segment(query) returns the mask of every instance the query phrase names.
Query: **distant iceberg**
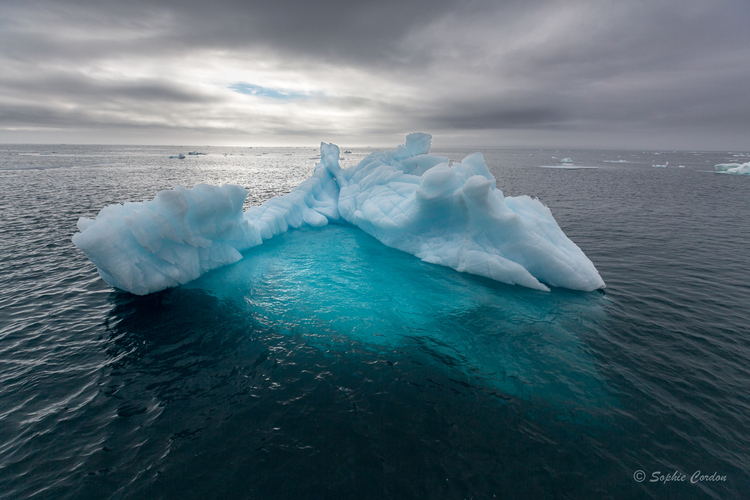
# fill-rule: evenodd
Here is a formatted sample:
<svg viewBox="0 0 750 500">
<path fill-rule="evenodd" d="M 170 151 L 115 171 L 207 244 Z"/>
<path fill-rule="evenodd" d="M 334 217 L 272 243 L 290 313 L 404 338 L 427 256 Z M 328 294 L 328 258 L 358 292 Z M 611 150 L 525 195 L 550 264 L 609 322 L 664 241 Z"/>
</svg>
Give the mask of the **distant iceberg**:
<svg viewBox="0 0 750 500">
<path fill-rule="evenodd" d="M 581 166 L 569 164 L 563 164 L 561 165 L 542 165 L 538 167 L 540 168 L 551 169 L 568 170 L 595 169 L 599 168 L 595 166 Z"/>
<path fill-rule="evenodd" d="M 373 236 L 386 245 L 412 254 L 425 261 L 504 282 L 547 291 L 551 286 L 590 291 L 606 286 L 594 266 L 575 243 L 566 237 L 545 205 L 527 196 L 505 197 L 496 186 L 480 152 L 466 157 L 461 163 L 450 164 L 448 158 L 428 154 L 431 146 L 430 134 L 409 134 L 405 144 L 392 151 L 371 153 L 357 165 L 343 170 L 339 165 L 339 147 L 321 143 L 321 159 L 311 177 L 287 194 L 241 212 L 247 192 L 241 186 L 211 186 L 200 184 L 191 189 L 181 187 L 159 192 L 153 200 L 105 207 L 94 220 L 81 218 L 73 241 L 96 265 L 102 277 L 109 285 L 141 295 L 186 283 L 209 270 L 239 261 L 244 251 L 286 231 L 305 226 L 320 227 L 332 223 L 351 224 Z"/>
<path fill-rule="evenodd" d="M 542 165 L 538 168 L 553 169 L 569 170 L 590 169 L 596 169 L 599 167 L 591 166 L 583 166 L 575 165 L 571 158 L 562 158 L 559 165 Z M 552 158 L 555 159 L 555 157 Z"/>
<path fill-rule="evenodd" d="M 721 164 L 714 165 L 715 171 L 719 173 L 735 174 L 746 175 L 750 175 L 750 162 L 742 164 L 735 163 Z"/>
</svg>

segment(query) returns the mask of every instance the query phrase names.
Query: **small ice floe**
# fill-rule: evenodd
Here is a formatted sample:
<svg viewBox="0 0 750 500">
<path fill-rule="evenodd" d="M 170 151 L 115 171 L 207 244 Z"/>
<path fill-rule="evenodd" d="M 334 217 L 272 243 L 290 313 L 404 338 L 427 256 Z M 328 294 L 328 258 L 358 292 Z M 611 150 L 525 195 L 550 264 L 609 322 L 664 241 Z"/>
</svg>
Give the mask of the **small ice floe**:
<svg viewBox="0 0 750 500">
<path fill-rule="evenodd" d="M 539 168 L 556 169 L 570 170 L 587 169 L 595 169 L 599 167 L 584 166 L 574 165 L 572 158 L 564 158 L 560 160 L 560 165 L 545 165 L 539 166 Z"/>
<path fill-rule="evenodd" d="M 181 153 L 177 154 L 179 155 L 173 155 L 168 158 L 172 159 L 185 159 L 185 155 Z"/>
<path fill-rule="evenodd" d="M 735 163 L 719 164 L 715 165 L 714 169 L 716 173 L 733 174 L 746 175 L 750 175 L 750 162 L 742 164 Z"/>
<path fill-rule="evenodd" d="M 669 162 L 668 161 L 664 163 L 666 164 L 661 165 L 659 164 L 652 164 L 652 167 L 657 168 L 664 168 L 668 167 Z M 654 153 L 657 154 L 659 153 Z"/>
<path fill-rule="evenodd" d="M 540 168 L 555 169 L 568 170 L 591 169 L 596 169 L 599 167 L 593 166 L 588 166 L 568 165 L 544 165 L 537 167 Z"/>
</svg>

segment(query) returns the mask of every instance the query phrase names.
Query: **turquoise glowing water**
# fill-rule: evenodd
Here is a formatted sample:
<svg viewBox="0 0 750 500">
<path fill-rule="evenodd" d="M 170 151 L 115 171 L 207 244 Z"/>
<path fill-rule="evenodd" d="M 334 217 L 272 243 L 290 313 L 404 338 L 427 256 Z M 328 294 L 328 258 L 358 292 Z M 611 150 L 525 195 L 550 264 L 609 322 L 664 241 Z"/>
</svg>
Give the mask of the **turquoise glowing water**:
<svg viewBox="0 0 750 500">
<path fill-rule="evenodd" d="M 713 164 L 739 160 L 727 153 L 568 151 L 485 151 L 486 160 L 506 195 L 531 194 L 547 204 L 568 236 L 586 252 L 607 284 L 606 294 L 556 290 L 546 293 L 499 284 L 419 261 L 347 226 L 290 232 L 246 253 L 244 260 L 181 287 L 140 298 L 110 289 L 70 241 L 78 216 L 94 216 L 105 204 L 151 198 L 156 190 L 199 183 L 238 183 L 249 189 L 248 205 L 288 191 L 311 173 L 316 151 L 308 149 L 208 149 L 209 155 L 169 161 L 176 148 L 65 146 L 4 146 L 0 152 L 0 498 L 533 498 L 739 498 L 750 489 L 750 333 L 748 248 L 750 244 L 750 178 L 708 173 Z M 564 170 L 536 168 L 556 163 L 553 156 L 598 169 Z M 686 482 L 650 483 L 654 472 L 688 474 Z M 689 483 L 697 470 L 726 476 L 726 481 Z M 343 165 L 354 164 L 367 151 L 354 149 Z M 474 150 L 437 151 L 457 160 Z M 647 476 L 642 484 L 633 479 L 639 469 Z M 686 168 L 651 168 L 666 162 Z"/>
<path fill-rule="evenodd" d="M 598 293 L 585 293 L 560 290 L 553 294 L 506 285 L 421 262 L 408 254 L 386 247 L 369 235 L 351 226 L 334 225 L 321 229 L 308 229 L 290 232 L 248 252 L 242 262 L 197 280 L 186 287 L 204 290 L 266 326 L 305 337 L 311 345 L 316 345 L 322 350 L 368 349 L 375 353 L 385 350 L 409 351 L 415 349 L 428 351 L 442 362 L 457 367 L 468 377 L 505 394 L 531 398 L 542 398 L 552 403 L 593 408 L 615 404 L 614 399 L 608 400 L 591 358 L 577 339 L 577 332 L 595 329 L 595 321 L 604 319 L 604 298 Z"/>
</svg>

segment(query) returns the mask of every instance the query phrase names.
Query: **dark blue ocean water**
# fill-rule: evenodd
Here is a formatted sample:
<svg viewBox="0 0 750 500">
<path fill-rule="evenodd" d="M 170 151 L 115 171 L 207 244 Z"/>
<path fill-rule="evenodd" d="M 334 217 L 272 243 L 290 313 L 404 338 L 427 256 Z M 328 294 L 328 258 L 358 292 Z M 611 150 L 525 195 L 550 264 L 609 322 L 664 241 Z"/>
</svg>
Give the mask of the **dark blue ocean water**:
<svg viewBox="0 0 750 500">
<path fill-rule="evenodd" d="M 485 158 L 505 195 L 530 194 L 548 204 L 565 233 L 585 251 L 608 285 L 604 294 L 553 289 L 550 294 L 501 284 L 421 262 L 347 226 L 292 231 L 248 252 L 243 260 L 181 287 L 140 298 L 108 287 L 70 240 L 79 216 L 93 217 L 106 204 L 152 198 L 156 191 L 180 185 L 236 183 L 249 189 L 248 206 L 289 191 L 313 171 L 315 149 L 182 148 L 210 153 L 171 161 L 178 148 L 0 145 L 0 499 L 37 498 L 353 498 L 746 498 L 750 483 L 750 177 L 711 174 L 714 163 L 748 161 L 748 155 L 695 152 L 484 150 Z M 566 157 L 593 170 L 541 169 Z M 459 161 L 469 150 L 434 150 Z M 343 162 L 351 166 L 368 152 L 356 149 Z"/>
</svg>

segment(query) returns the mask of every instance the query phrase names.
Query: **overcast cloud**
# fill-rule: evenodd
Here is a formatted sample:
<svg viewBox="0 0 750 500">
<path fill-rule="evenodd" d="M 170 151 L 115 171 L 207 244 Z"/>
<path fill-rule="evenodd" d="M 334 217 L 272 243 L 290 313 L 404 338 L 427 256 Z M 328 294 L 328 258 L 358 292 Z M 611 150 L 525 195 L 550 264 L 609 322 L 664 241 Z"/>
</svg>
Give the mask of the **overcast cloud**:
<svg viewBox="0 0 750 500">
<path fill-rule="evenodd" d="M 433 133 L 436 145 L 717 149 L 750 149 L 750 8 L 748 0 L 599 0 L 459 1 L 447 0 L 359 2 L 329 1 L 183 1 L 3 0 L 0 11 L 0 142 L 136 143 L 145 144 L 308 145 L 327 140 L 350 146 L 399 143 L 407 132 L 422 131 Z"/>
</svg>

